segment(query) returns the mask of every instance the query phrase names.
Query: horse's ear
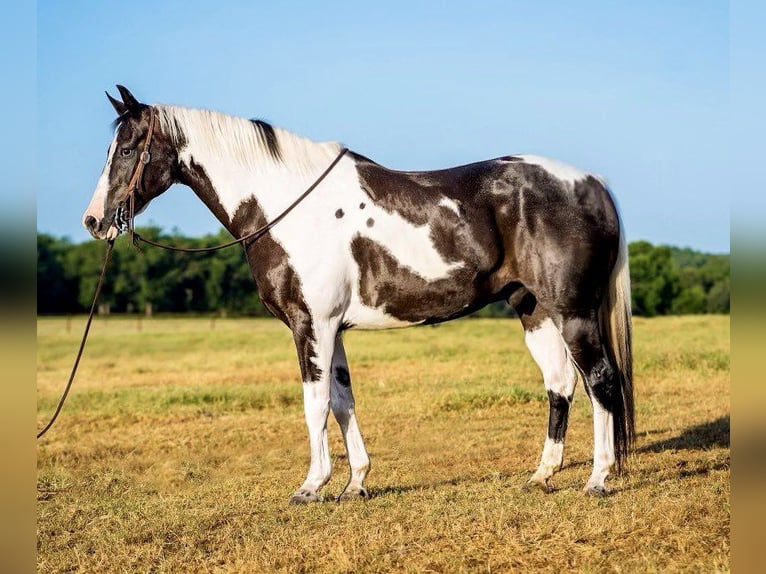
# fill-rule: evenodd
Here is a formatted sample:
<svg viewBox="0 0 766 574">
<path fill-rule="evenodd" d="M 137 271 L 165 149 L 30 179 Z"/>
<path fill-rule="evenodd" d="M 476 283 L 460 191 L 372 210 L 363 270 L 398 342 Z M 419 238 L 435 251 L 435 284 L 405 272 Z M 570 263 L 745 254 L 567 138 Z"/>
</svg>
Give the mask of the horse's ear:
<svg viewBox="0 0 766 574">
<path fill-rule="evenodd" d="M 142 106 L 135 98 L 128 89 L 121 85 L 116 85 L 117 88 L 120 94 L 125 105 L 127 110 L 134 111 L 138 111 Z"/>
<path fill-rule="evenodd" d="M 118 116 L 122 116 L 128 109 L 126 105 L 122 102 L 114 98 L 107 92 L 105 92 L 110 102 L 118 115 Z"/>
</svg>

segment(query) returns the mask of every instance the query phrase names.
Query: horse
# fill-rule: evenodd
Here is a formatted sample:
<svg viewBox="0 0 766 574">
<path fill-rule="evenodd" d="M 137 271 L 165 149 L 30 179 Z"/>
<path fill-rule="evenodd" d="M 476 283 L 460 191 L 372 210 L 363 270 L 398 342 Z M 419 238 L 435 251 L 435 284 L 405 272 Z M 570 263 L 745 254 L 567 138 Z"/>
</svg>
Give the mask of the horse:
<svg viewBox="0 0 766 574">
<path fill-rule="evenodd" d="M 332 472 L 326 427 L 330 410 L 341 428 L 350 469 L 349 479 L 338 500 L 368 499 L 364 482 L 371 464 L 357 419 L 343 333 L 350 329 L 386 329 L 439 323 L 473 313 L 487 304 L 505 300 L 516 310 L 525 331 L 525 344 L 541 371 L 549 402 L 547 432 L 539 465 L 526 484 L 551 491 L 550 478 L 562 468 L 569 412 L 577 380 L 581 379 L 592 404 L 594 439 L 593 466 L 583 492 L 599 497 L 611 493 L 605 482 L 612 470 L 623 471 L 634 439 L 630 289 L 625 233 L 614 198 L 603 178 L 560 162 L 534 155 L 510 155 L 437 171 L 394 171 L 334 142 L 314 142 L 260 120 L 250 120 L 204 109 L 140 103 L 124 86 L 117 86 L 121 100 L 106 94 L 118 115 L 107 159 L 82 222 L 93 237 L 113 241 L 121 232 L 128 198 L 138 214 L 175 182 L 190 187 L 235 239 L 282 219 L 257 240 L 242 243 L 263 305 L 291 330 L 297 351 L 311 458 L 306 478 L 289 500 L 295 504 L 318 502 Z"/>
</svg>

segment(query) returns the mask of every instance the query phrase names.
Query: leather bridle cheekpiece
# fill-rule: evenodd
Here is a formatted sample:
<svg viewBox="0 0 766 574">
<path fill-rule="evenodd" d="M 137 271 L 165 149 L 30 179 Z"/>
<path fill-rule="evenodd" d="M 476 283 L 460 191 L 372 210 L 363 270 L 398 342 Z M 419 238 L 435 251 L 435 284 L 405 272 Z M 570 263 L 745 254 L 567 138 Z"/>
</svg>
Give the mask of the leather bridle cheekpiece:
<svg viewBox="0 0 766 574">
<path fill-rule="evenodd" d="M 136 191 L 143 187 L 143 174 L 145 167 L 149 164 L 151 157 L 150 150 L 156 119 L 156 113 L 154 107 L 149 106 L 150 115 L 148 132 L 136 166 L 127 187 L 127 196 L 120 204 L 115 222 L 116 227 L 122 232 L 129 232 L 133 234 L 133 224 L 135 213 L 135 195 Z M 128 215 L 127 222 L 124 218 L 124 210 L 126 205 L 128 209 Z"/>
</svg>

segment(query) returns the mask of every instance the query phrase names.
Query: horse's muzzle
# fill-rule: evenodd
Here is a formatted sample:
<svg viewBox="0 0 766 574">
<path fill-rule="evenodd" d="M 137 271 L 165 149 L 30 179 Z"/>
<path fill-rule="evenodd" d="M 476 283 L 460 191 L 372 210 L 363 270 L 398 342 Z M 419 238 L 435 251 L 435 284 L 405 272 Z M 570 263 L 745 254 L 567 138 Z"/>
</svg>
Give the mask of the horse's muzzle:
<svg viewBox="0 0 766 574">
<path fill-rule="evenodd" d="M 103 239 L 102 226 L 103 228 L 102 221 L 91 215 L 87 215 L 83 220 L 83 225 L 86 229 L 94 238 L 99 239 Z"/>
<path fill-rule="evenodd" d="M 92 215 L 86 215 L 83 220 L 83 224 L 87 231 L 96 239 L 101 239 L 114 240 L 119 235 L 120 231 L 113 223 L 109 225 L 105 232 L 104 230 L 106 227 L 104 224 L 104 220 L 100 220 Z"/>
</svg>

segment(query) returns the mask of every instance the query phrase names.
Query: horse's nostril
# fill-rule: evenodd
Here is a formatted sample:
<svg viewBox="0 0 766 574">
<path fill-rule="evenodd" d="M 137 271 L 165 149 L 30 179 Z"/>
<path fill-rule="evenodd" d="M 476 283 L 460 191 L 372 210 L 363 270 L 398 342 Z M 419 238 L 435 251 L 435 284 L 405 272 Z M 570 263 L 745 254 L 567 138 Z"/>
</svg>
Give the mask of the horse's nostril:
<svg viewBox="0 0 766 574">
<path fill-rule="evenodd" d="M 97 223 L 97 221 L 95 217 L 91 216 L 87 216 L 84 221 L 86 228 L 93 230 L 95 230 Z"/>
</svg>

